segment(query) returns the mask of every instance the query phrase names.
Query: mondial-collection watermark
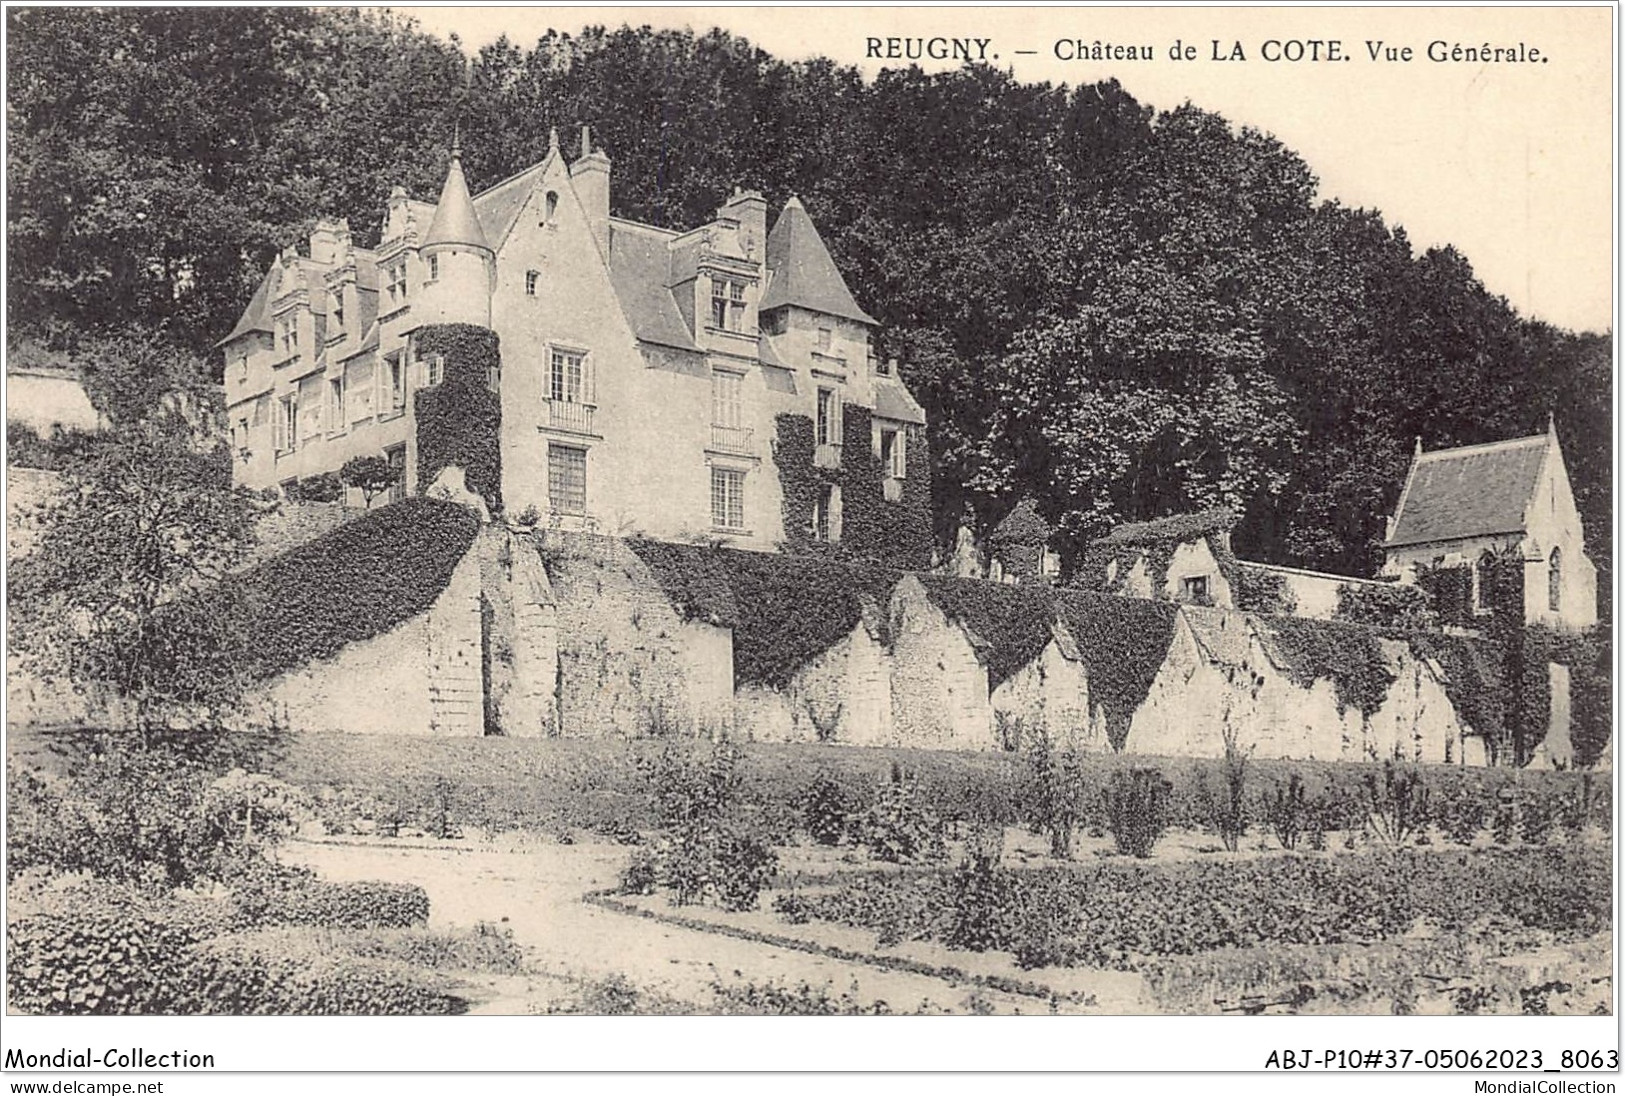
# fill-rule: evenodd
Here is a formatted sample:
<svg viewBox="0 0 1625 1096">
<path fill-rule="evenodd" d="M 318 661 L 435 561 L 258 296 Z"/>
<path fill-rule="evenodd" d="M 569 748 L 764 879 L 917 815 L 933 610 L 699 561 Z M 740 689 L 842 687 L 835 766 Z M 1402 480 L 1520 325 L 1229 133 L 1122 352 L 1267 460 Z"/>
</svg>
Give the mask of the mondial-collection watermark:
<svg viewBox="0 0 1625 1096">
<path fill-rule="evenodd" d="M 49 1053 L 26 1054 L 13 1047 L 7 1050 L 4 1062 L 5 1070 L 86 1070 L 95 1068 L 152 1070 L 157 1069 L 204 1070 L 216 1068 L 214 1055 L 182 1050 L 154 1051 L 143 1048 L 109 1048 L 98 1054 L 88 1047 L 80 1051 L 68 1047 Z"/>
</svg>

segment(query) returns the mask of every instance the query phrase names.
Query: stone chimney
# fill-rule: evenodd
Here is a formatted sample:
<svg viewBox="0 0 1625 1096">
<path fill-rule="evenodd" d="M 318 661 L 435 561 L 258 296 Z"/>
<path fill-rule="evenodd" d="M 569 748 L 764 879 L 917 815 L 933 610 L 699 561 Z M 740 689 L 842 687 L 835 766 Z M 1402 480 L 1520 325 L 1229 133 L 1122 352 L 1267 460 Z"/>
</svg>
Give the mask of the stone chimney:
<svg viewBox="0 0 1625 1096">
<path fill-rule="evenodd" d="M 571 182 L 577 198 L 585 212 L 592 232 L 607 259 L 609 245 L 610 187 L 611 160 L 603 151 L 592 147 L 590 128 L 583 124 L 581 134 L 581 156 L 570 168 Z"/>
<path fill-rule="evenodd" d="M 343 245 L 348 235 L 348 226 L 343 222 L 336 222 L 323 219 L 317 222 L 311 231 L 309 239 L 311 260 L 328 266 L 337 261 L 345 249 Z"/>
<path fill-rule="evenodd" d="M 746 255 L 758 262 L 764 261 L 765 252 L 767 207 L 766 199 L 760 192 L 753 190 L 742 190 L 736 187 L 733 194 L 718 211 L 718 218 L 733 220 L 738 223 L 739 243 Z"/>
</svg>

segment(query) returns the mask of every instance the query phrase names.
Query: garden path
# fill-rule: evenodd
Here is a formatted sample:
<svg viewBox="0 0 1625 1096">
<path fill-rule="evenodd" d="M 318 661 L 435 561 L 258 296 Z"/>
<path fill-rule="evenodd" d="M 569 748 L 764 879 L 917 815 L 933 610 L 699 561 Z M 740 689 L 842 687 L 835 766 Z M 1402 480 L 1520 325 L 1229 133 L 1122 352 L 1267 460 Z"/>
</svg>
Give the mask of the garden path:
<svg viewBox="0 0 1625 1096">
<path fill-rule="evenodd" d="M 703 1007 L 712 1001 L 714 984 L 778 983 L 792 989 L 804 982 L 816 988 L 828 984 L 831 997 L 851 993 L 861 1004 L 882 1000 L 896 1013 L 910 1013 L 926 1004 L 963 1013 L 971 996 L 996 1013 L 1046 1013 L 1044 1001 L 904 971 L 895 971 L 632 916 L 582 902 L 585 893 L 614 885 L 629 849 L 614 844 L 538 845 L 509 849 L 472 843 L 430 847 L 372 843 L 296 841 L 282 847 L 280 859 L 309 866 L 332 881 L 381 880 L 422 885 L 431 898 L 431 927 L 469 927 L 479 921 L 505 922 L 530 955 L 531 969 L 542 978 L 531 984 L 527 1001 L 513 995 L 512 982 L 503 983 L 502 996 L 477 1009 L 482 1012 L 545 1011 L 550 1001 L 568 1000 L 574 983 L 598 981 L 619 975 L 641 990 Z"/>
</svg>

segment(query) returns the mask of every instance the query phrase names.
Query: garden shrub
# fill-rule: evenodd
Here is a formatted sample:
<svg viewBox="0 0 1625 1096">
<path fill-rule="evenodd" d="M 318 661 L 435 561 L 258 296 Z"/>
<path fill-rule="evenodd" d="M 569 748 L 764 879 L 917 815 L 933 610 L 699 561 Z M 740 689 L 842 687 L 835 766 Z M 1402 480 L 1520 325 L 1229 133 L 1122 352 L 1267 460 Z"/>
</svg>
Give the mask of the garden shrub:
<svg viewBox="0 0 1625 1096">
<path fill-rule="evenodd" d="M 821 777 L 810 786 L 802 800 L 802 815 L 804 828 L 817 844 L 827 846 L 838 846 L 846 839 L 851 828 L 853 816 L 859 811 L 859 805 L 842 784 L 826 777 Z"/>
<path fill-rule="evenodd" d="M 1296 849 L 1305 828 L 1309 808 L 1302 778 L 1293 772 L 1284 787 L 1277 785 L 1272 795 L 1267 801 L 1266 814 L 1271 828 L 1282 848 L 1288 850 Z"/>
<path fill-rule="evenodd" d="M 430 901 L 422 887 L 412 884 L 366 881 L 342 883 L 323 881 L 303 874 L 282 870 L 239 881 L 232 894 L 240 924 L 249 927 L 302 924 L 355 929 L 412 927 L 427 922 Z"/>
<path fill-rule="evenodd" d="M 908 863 L 941 859 L 946 853 L 943 819 L 922 804 L 917 782 L 894 763 L 888 779 L 881 785 L 873 802 L 855 821 L 853 831 L 855 842 L 879 859 L 890 863 Z"/>
<path fill-rule="evenodd" d="M 196 1000 L 186 956 L 198 938 L 186 928 L 172 925 L 131 908 L 107 904 L 11 920 L 7 928 L 7 978 L 10 1009 L 27 1014 L 147 1014 L 195 1011 Z"/>
<path fill-rule="evenodd" d="M 1429 821 L 1428 805 L 1429 792 L 1419 772 L 1408 766 L 1401 767 L 1389 761 L 1384 763 L 1381 776 L 1368 770 L 1364 775 L 1368 825 L 1377 838 L 1387 844 L 1397 846 L 1422 833 Z"/>
<path fill-rule="evenodd" d="M 285 488 L 288 500 L 317 503 L 332 503 L 342 501 L 344 496 L 344 485 L 338 474 L 331 472 L 324 472 L 294 481 Z"/>
<path fill-rule="evenodd" d="M 1235 852 L 1248 827 L 1245 793 L 1248 752 L 1240 749 L 1236 729 L 1230 725 L 1228 715 L 1223 732 L 1224 753 L 1219 765 L 1219 791 L 1210 798 L 1209 810 L 1211 821 L 1226 850 Z"/>
<path fill-rule="evenodd" d="M 435 970 L 463 970 L 505 975 L 521 973 L 524 963 L 524 952 L 514 939 L 511 928 L 480 920 L 470 929 L 439 931 L 420 927 L 386 930 L 359 930 L 345 934 L 337 942 L 343 950 L 360 958 L 393 961 Z"/>
<path fill-rule="evenodd" d="M 1167 825 L 1167 802 L 1173 787 L 1156 768 L 1137 768 L 1114 773 L 1106 794 L 1108 828 L 1118 852 L 1142 859 L 1148 858 Z"/>
<path fill-rule="evenodd" d="M 1027 822 L 1035 831 L 1049 838 L 1051 855 L 1059 859 L 1071 859 L 1074 834 L 1083 817 L 1085 802 L 1085 784 L 1078 756 L 1072 751 L 1056 751 L 1048 735 L 1040 733 L 1032 737 L 1028 755 L 1033 774 L 1033 786 Z"/>
<path fill-rule="evenodd" d="M 187 1007 L 172 1010 L 190 1013 L 238 1015 L 442 1015 L 466 1012 L 467 1005 L 444 976 L 397 963 L 331 953 L 285 933 L 224 937 L 198 945 L 185 957 L 190 993 Z"/>
</svg>

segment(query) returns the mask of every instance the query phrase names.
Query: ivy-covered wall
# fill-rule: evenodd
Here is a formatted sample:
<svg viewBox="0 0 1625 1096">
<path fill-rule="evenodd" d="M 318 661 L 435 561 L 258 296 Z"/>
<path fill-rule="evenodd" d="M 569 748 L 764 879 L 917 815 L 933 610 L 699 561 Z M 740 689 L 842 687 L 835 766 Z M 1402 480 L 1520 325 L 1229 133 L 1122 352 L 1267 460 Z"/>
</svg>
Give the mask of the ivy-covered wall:
<svg viewBox="0 0 1625 1096">
<path fill-rule="evenodd" d="M 861 621 L 864 597 L 883 612 L 900 573 L 877 565 L 668 543 L 636 538 L 627 543 L 651 570 L 670 601 L 685 620 L 699 620 L 732 628 L 735 687 L 754 684 L 782 689 L 802 669 L 852 632 Z"/>
<path fill-rule="evenodd" d="M 777 416 L 773 456 L 781 486 L 785 551 L 790 553 L 874 562 L 902 570 L 922 570 L 930 566 L 933 542 L 929 453 L 923 428 L 908 426 L 905 443 L 906 474 L 898 502 L 885 500 L 883 470 L 874 452 L 872 412 L 865 407 L 848 405 L 843 408 L 843 439 L 840 468 L 823 470 L 814 464 L 815 439 L 813 421 L 809 416 L 785 413 Z M 830 485 L 839 485 L 841 498 L 841 533 L 838 542 L 822 542 L 813 534 L 813 514 L 819 494 Z"/>
<path fill-rule="evenodd" d="M 501 406 L 499 396 L 488 387 L 488 377 L 501 366 L 499 337 L 487 328 L 466 324 L 439 324 L 422 327 L 416 335 L 416 351 L 418 358 L 444 357 L 444 373 L 441 385 L 415 392 L 418 492 L 424 491 L 446 467 L 456 465 L 464 469 L 467 488 L 481 496 L 493 513 L 501 512 Z"/>
</svg>

